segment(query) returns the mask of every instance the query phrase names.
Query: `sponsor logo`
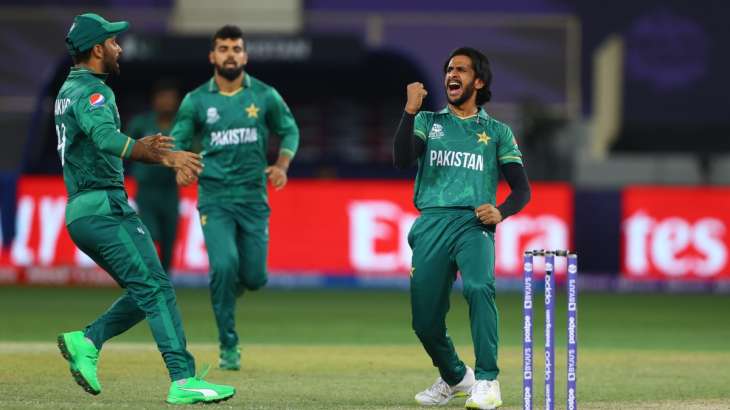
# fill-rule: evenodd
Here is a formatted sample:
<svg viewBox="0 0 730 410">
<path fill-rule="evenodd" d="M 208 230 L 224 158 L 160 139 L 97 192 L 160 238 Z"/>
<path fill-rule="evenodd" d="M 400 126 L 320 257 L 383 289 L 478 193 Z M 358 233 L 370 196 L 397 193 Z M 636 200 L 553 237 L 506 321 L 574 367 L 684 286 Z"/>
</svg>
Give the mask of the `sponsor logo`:
<svg viewBox="0 0 730 410">
<path fill-rule="evenodd" d="M 216 107 L 209 107 L 207 110 L 207 116 L 206 123 L 209 124 L 213 124 L 217 122 L 220 118 L 218 111 Z"/>
<path fill-rule="evenodd" d="M 568 268 L 568 272 L 572 274 L 577 273 L 577 266 L 573 264 L 570 264 Z"/>
<path fill-rule="evenodd" d="M 429 133 L 428 138 L 431 139 L 438 139 L 444 136 L 443 126 L 441 124 L 435 123 L 434 123 Z"/>
<path fill-rule="evenodd" d="M 105 102 L 105 97 L 100 93 L 93 93 L 89 98 L 89 103 L 92 107 L 97 108 L 103 106 Z"/>
<path fill-rule="evenodd" d="M 181 388 L 179 389 L 185 391 L 196 392 L 201 394 L 206 398 L 210 397 L 214 397 L 218 395 L 217 394 L 214 390 L 210 389 L 200 388 Z"/>
<path fill-rule="evenodd" d="M 528 262 L 524 264 L 524 271 L 529 272 L 531 272 L 533 268 L 532 264 Z"/>
</svg>

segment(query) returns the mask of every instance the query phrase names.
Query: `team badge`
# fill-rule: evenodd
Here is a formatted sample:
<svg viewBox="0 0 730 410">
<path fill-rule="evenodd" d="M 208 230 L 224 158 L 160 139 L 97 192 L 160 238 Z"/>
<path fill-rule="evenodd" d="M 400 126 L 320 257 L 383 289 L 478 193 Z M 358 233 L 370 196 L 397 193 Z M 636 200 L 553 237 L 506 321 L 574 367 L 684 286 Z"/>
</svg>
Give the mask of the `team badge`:
<svg viewBox="0 0 730 410">
<path fill-rule="evenodd" d="M 207 110 L 207 116 L 206 123 L 209 124 L 213 124 L 219 120 L 220 118 L 216 107 L 209 107 Z"/>
<path fill-rule="evenodd" d="M 255 104 L 251 103 L 250 106 L 245 109 L 248 115 L 248 118 L 258 118 L 258 113 L 260 109 L 258 107 L 257 108 Z"/>
<path fill-rule="evenodd" d="M 89 98 L 89 103 L 92 107 L 97 108 L 103 106 L 105 102 L 105 97 L 100 93 L 93 93 Z"/>
<path fill-rule="evenodd" d="M 482 133 L 477 134 L 477 143 L 484 143 L 486 146 L 491 138 L 491 137 L 488 136 L 486 132 L 482 132 Z"/>
</svg>

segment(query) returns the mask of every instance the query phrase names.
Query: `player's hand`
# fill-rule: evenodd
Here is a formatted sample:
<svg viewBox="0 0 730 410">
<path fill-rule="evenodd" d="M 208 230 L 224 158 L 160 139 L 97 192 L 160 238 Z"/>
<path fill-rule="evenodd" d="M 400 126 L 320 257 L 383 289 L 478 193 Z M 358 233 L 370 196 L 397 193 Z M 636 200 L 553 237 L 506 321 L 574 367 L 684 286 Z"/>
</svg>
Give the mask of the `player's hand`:
<svg viewBox="0 0 730 410">
<path fill-rule="evenodd" d="M 171 150 L 174 146 L 173 142 L 174 138 L 168 136 L 164 136 L 159 133 L 158 134 L 144 137 L 138 140 L 139 143 L 142 143 L 149 147 L 152 151 L 156 152 L 163 151 L 167 151 Z"/>
<path fill-rule="evenodd" d="M 286 170 L 280 166 L 274 165 L 268 166 L 265 170 L 265 172 L 272 184 L 276 190 L 281 190 L 286 185 L 287 181 L 287 177 Z"/>
<path fill-rule="evenodd" d="M 497 208 L 491 204 L 484 204 L 475 209 L 476 216 L 483 224 L 490 225 L 494 225 L 502 221 L 502 217 L 501 213 L 498 208 Z"/>
<path fill-rule="evenodd" d="M 427 94 L 423 84 L 419 82 L 415 82 L 407 85 L 407 100 L 405 108 L 405 111 L 411 114 L 416 114 L 420 110 L 423 100 Z"/>
<path fill-rule="evenodd" d="M 202 161 L 202 157 L 198 154 L 185 151 L 163 151 L 161 159 L 161 163 L 166 166 L 172 168 L 176 171 L 176 181 L 188 184 L 195 180 L 202 171 L 203 167 Z"/>
<path fill-rule="evenodd" d="M 178 171 L 175 176 L 176 176 L 176 182 L 178 186 L 184 187 L 189 185 L 197 181 L 197 176 L 189 176 L 189 174 L 186 174 L 182 172 Z"/>
</svg>

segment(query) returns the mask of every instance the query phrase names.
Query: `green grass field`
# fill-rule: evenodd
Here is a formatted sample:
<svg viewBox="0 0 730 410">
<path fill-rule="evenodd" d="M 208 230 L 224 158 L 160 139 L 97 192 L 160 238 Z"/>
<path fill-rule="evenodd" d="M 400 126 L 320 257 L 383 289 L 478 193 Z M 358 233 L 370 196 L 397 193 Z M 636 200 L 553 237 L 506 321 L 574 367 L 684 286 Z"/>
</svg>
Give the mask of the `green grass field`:
<svg viewBox="0 0 730 410">
<path fill-rule="evenodd" d="M 233 384 L 239 389 L 235 398 L 214 408 L 279 409 L 416 409 L 413 395 L 433 382 L 437 374 L 410 328 L 408 294 L 404 292 L 364 291 L 295 291 L 269 290 L 247 294 L 239 304 L 237 320 L 243 348 L 243 369 L 239 372 L 222 372 L 213 367 L 209 374 L 210 381 Z M 579 406 L 584 409 L 730 409 L 730 299 L 726 296 L 692 295 L 617 295 L 580 294 L 579 323 Z M 84 393 L 72 380 L 54 342 L 58 332 L 80 329 L 104 310 L 121 291 L 112 289 L 63 289 L 0 287 L 0 408 L 76 409 L 81 408 L 169 408 L 163 403 L 169 383 L 162 362 L 145 324 L 108 343 L 101 354 L 99 373 L 104 392 L 96 397 Z M 499 294 L 502 340 L 500 355 L 502 395 L 505 409 L 520 409 L 521 367 L 521 294 Z M 216 332 L 206 290 L 179 290 L 179 301 L 191 350 L 199 363 L 217 364 Z M 448 330 L 466 363 L 473 364 L 466 306 L 460 294 L 454 294 Z M 565 408 L 565 348 L 557 350 L 558 383 L 556 387 L 558 408 Z M 565 298 L 558 298 L 557 346 L 565 346 Z M 535 409 L 540 407 L 542 394 L 540 349 L 536 354 Z M 542 348 L 541 309 L 536 309 L 535 348 Z M 454 400 L 447 408 L 463 408 L 464 399 Z"/>
</svg>

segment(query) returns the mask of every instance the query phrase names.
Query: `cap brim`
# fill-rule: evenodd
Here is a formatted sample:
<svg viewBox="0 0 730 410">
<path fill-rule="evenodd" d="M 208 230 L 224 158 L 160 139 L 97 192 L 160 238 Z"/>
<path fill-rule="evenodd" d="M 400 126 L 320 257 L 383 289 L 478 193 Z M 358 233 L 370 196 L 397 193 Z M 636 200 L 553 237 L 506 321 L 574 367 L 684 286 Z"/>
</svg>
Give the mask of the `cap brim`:
<svg viewBox="0 0 730 410">
<path fill-rule="evenodd" d="M 104 28 L 108 33 L 113 34 L 117 34 L 126 31 L 129 27 L 129 23 L 126 21 L 120 21 L 118 22 L 111 22 L 103 25 Z"/>
</svg>

